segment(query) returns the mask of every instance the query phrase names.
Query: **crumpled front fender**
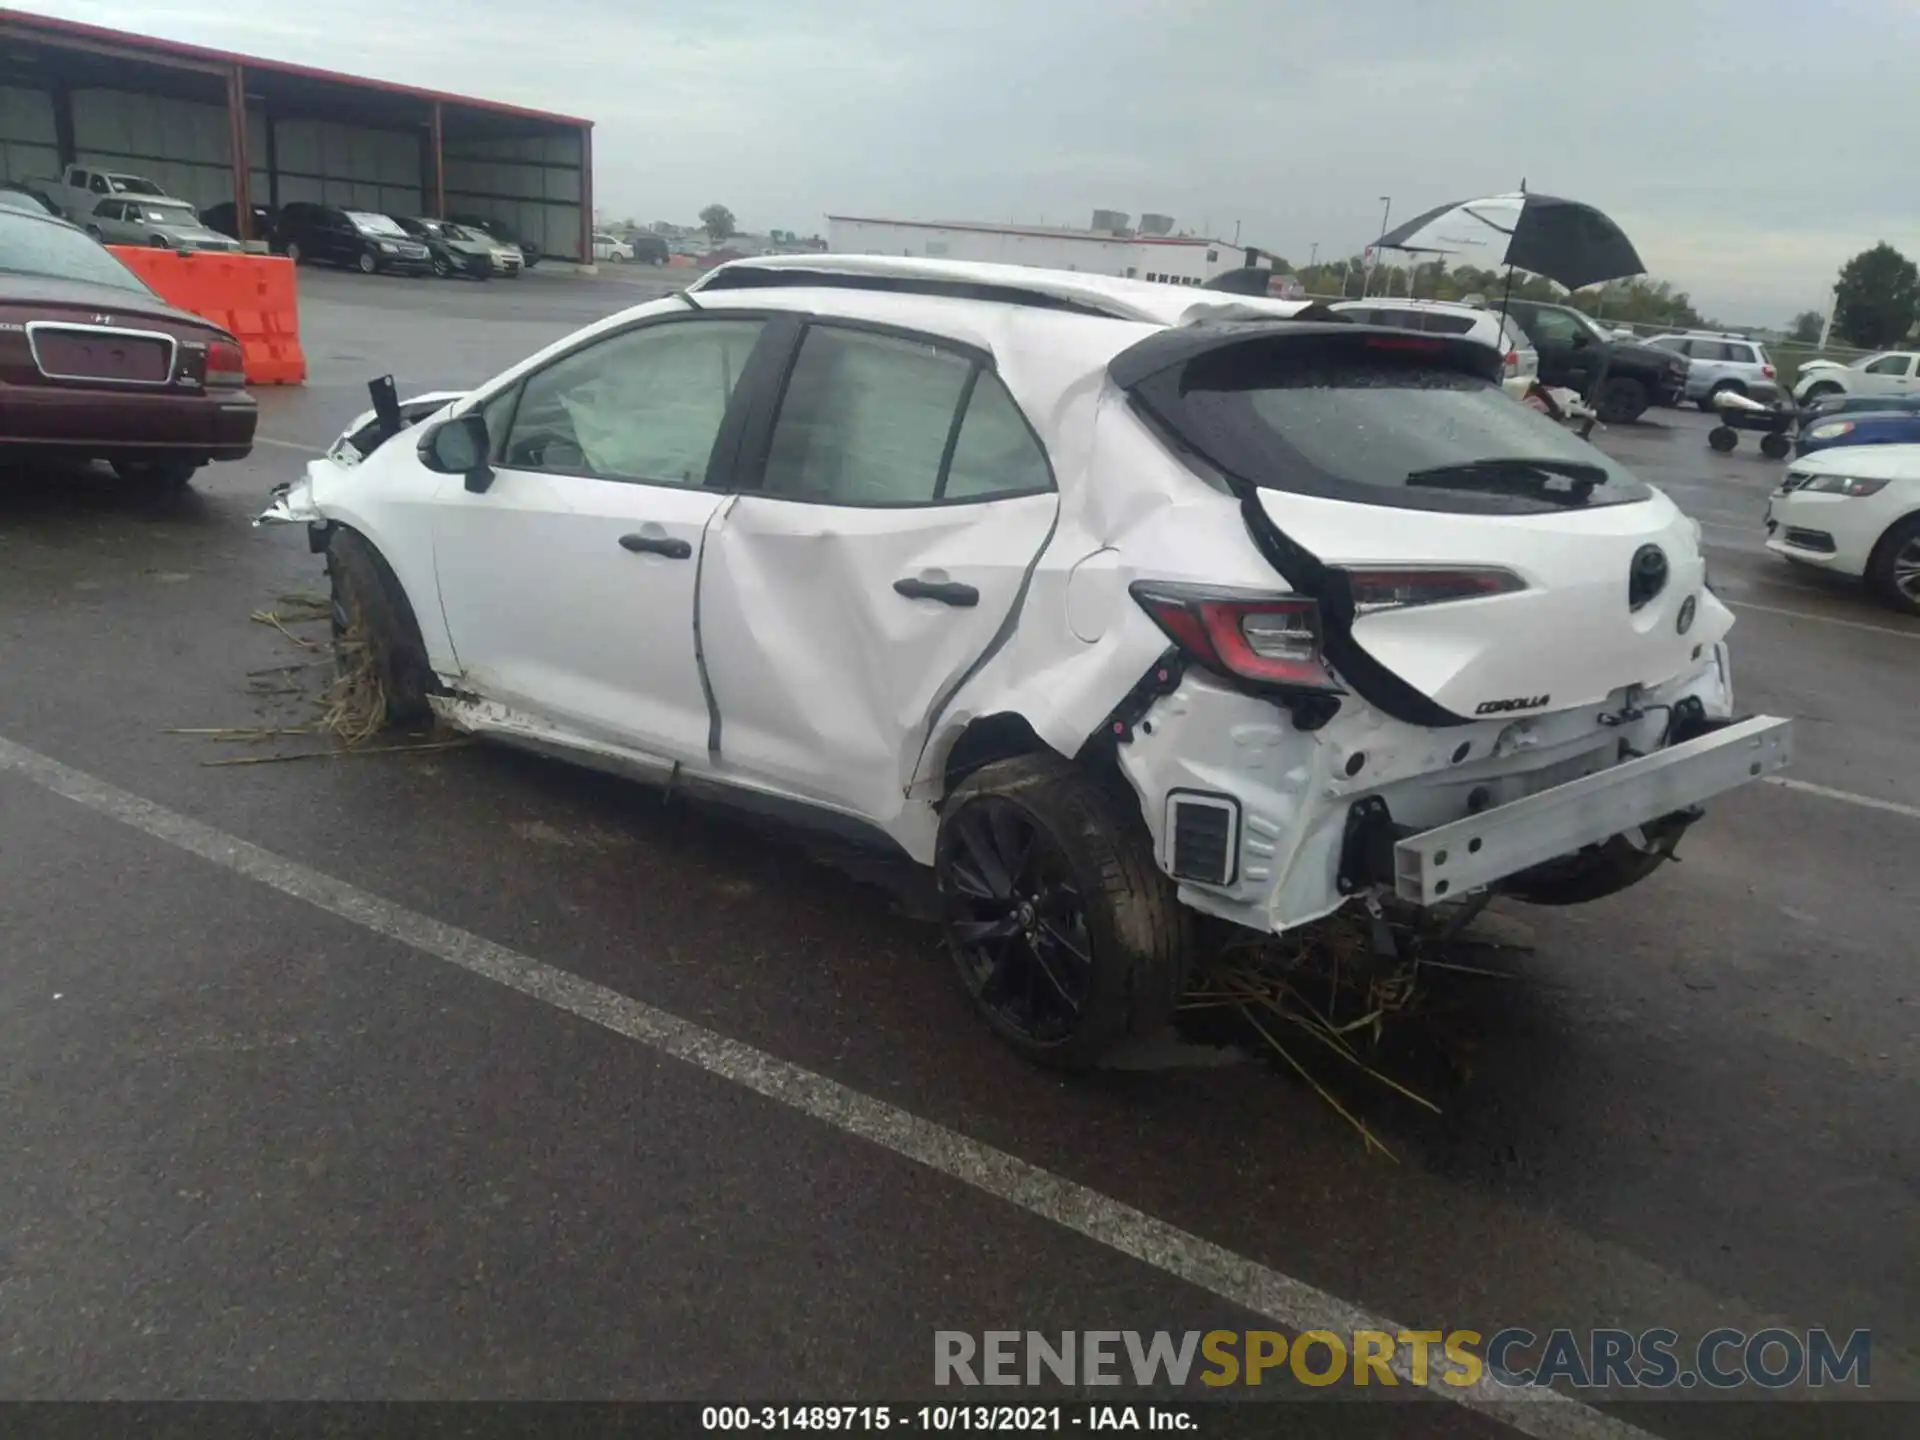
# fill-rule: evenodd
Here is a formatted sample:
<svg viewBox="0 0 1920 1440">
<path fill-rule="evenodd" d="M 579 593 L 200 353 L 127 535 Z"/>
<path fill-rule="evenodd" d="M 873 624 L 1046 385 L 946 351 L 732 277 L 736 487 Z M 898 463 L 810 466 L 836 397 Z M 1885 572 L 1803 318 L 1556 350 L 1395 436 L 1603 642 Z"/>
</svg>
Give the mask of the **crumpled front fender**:
<svg viewBox="0 0 1920 1440">
<path fill-rule="evenodd" d="M 271 504 L 254 519 L 255 526 L 266 524 L 322 524 L 326 519 L 314 501 L 311 473 L 273 488 Z"/>
</svg>

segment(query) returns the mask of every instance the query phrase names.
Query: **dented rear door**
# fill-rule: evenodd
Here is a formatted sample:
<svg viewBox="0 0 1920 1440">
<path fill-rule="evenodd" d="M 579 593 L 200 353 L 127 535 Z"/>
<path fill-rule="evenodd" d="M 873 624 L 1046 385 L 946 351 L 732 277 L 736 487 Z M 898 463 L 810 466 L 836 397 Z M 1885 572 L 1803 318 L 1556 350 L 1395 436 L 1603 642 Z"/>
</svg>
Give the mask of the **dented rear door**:
<svg viewBox="0 0 1920 1440">
<path fill-rule="evenodd" d="M 897 333 L 815 324 L 806 331 L 754 474 L 711 525 L 699 604 L 702 650 L 718 719 L 718 765 L 732 778 L 884 824 L 897 815 L 932 717 L 1014 625 L 1032 567 L 1053 530 L 1058 500 L 1045 451 L 984 354 Z"/>
</svg>

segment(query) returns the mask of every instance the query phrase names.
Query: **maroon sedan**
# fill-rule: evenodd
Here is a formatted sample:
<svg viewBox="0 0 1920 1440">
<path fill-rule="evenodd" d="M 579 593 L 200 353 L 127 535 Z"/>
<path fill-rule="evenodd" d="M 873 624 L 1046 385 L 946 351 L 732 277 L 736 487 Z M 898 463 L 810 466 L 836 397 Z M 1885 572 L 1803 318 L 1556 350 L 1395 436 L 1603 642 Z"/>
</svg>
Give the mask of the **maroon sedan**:
<svg viewBox="0 0 1920 1440">
<path fill-rule="evenodd" d="M 233 337 L 216 325 L 167 304 L 99 243 L 63 220 L 0 207 L 0 463 L 106 460 L 123 479 L 167 487 L 182 487 L 208 461 L 244 459 L 251 451 L 257 418 L 255 399 L 245 390 L 244 355 Z"/>
</svg>

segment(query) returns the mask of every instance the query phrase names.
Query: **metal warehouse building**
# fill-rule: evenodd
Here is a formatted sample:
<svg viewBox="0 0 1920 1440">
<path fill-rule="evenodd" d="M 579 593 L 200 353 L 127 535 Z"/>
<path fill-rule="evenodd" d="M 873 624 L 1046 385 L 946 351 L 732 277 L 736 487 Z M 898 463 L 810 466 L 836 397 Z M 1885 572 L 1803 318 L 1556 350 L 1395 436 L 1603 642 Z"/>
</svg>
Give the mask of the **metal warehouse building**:
<svg viewBox="0 0 1920 1440">
<path fill-rule="evenodd" d="M 71 163 L 143 174 L 202 209 L 233 200 L 245 225 L 250 207 L 308 201 L 401 214 L 469 214 L 498 219 L 551 255 L 591 261 L 591 125 L 588 121 L 119 32 L 0 8 L 0 175 L 11 181 L 52 176 Z"/>
<path fill-rule="evenodd" d="M 1196 286 L 1249 263 L 1249 250 L 1212 239 L 1147 232 L 1147 223 L 1164 217 L 1142 217 L 1142 232 L 1125 230 L 1125 215 L 1099 211 L 1095 219 L 1109 222 L 1105 227 L 1086 230 L 1043 226 L 1002 226 L 964 222 L 927 222 L 829 215 L 829 250 L 841 253 L 919 256 L 1028 265 Z"/>
</svg>

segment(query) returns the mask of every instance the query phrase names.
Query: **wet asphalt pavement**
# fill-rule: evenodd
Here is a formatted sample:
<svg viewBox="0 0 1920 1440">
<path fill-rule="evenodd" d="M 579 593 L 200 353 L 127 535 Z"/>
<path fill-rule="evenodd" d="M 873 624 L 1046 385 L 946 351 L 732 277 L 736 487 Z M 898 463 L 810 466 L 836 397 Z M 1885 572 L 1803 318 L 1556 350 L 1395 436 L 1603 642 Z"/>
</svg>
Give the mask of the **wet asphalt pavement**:
<svg viewBox="0 0 1920 1440">
<path fill-rule="evenodd" d="M 1841 794 L 1760 785 L 1718 804 L 1663 873 L 1624 896 L 1572 912 L 1513 911 L 1533 945 L 1499 955 L 1508 979 L 1460 979 L 1467 1025 L 1440 1116 L 1369 1097 L 1365 1114 L 1400 1157 L 1379 1159 L 1309 1089 L 1264 1065 L 1183 1063 L 1064 1082 L 1014 1061 L 969 1016 L 908 874 L 768 825 L 494 748 L 208 768 L 205 759 L 265 752 L 166 731 L 254 725 L 286 707 L 247 682 L 297 652 L 249 614 L 324 583 L 301 533 L 250 528 L 267 492 L 365 406 L 365 380 L 391 370 L 403 393 L 462 386 L 659 287 L 652 274 L 585 279 L 541 274 L 480 287 L 303 272 L 307 387 L 265 393 L 255 457 L 207 471 L 179 502 L 139 503 L 103 477 L 0 477 L 0 742 L 78 772 L 93 803 L 56 794 L 38 757 L 0 773 L 0 1397 L 930 1399 L 935 1329 L 1259 1329 L 1256 1313 L 1099 1241 L 742 1084 L 737 1066 L 694 1064 L 375 924 L 298 896 L 326 876 L 405 915 L 460 931 L 734 1041 L 944 1128 L 942 1146 L 988 1145 L 1367 1311 L 1426 1329 L 1870 1327 L 1877 1394 L 1920 1378 L 1920 982 L 1911 858 L 1920 839 L 1920 625 L 1775 563 L 1758 545 L 1775 462 L 1709 452 L 1700 415 L 1666 410 L 1596 437 L 1702 520 L 1716 589 L 1736 607 L 1735 677 L 1742 707 L 1797 719 L 1796 781 Z M 1772 1434 L 1751 1408 L 1635 1401 L 1603 1408 L 1663 1436 Z M 281 870 L 209 862 L 138 801 L 271 852 Z M 1450 1407 L 1340 1433 L 1500 1435 L 1489 1419 Z M 1890 1407 L 1797 1405 L 1798 1434 L 1900 1422 Z"/>
</svg>

